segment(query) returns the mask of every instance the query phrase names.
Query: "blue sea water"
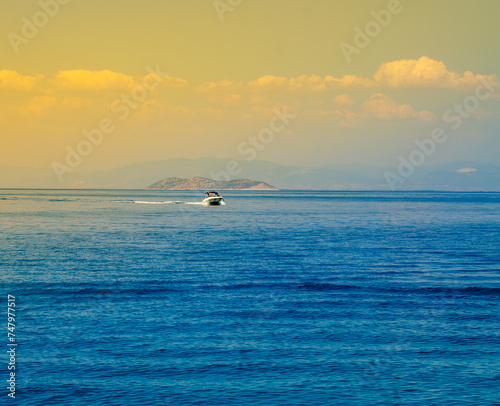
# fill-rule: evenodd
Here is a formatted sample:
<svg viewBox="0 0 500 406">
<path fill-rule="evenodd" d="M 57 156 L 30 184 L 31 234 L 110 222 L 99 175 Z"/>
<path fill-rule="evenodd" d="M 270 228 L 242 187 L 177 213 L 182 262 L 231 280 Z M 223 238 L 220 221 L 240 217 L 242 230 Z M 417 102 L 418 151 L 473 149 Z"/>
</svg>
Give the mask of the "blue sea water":
<svg viewBox="0 0 500 406">
<path fill-rule="evenodd" d="M 0 190 L 0 270 L 4 320 L 2 326 L 1 404 L 27 405 L 267 405 L 500 405 L 500 193 L 272 192 L 225 192 L 226 206 L 204 207 L 201 192 L 117 190 Z M 16 297 L 16 400 L 7 398 L 7 294 Z"/>
</svg>

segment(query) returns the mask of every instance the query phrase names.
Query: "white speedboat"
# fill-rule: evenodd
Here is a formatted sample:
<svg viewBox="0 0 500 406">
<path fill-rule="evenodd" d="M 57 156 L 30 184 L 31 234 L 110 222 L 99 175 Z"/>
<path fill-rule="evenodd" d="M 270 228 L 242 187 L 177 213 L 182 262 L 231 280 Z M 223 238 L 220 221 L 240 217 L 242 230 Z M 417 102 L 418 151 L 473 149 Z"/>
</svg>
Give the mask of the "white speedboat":
<svg viewBox="0 0 500 406">
<path fill-rule="evenodd" d="M 218 192 L 214 191 L 210 191 L 205 193 L 205 198 L 202 202 L 203 204 L 208 205 L 218 205 L 222 204 L 223 201 L 224 203 L 224 199 Z"/>
</svg>

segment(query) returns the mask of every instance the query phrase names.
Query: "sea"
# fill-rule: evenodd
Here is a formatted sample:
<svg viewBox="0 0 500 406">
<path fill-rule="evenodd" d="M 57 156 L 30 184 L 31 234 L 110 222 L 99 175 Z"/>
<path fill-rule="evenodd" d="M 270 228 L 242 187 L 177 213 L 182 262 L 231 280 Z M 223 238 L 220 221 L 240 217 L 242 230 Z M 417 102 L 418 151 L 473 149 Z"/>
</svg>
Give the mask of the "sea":
<svg viewBox="0 0 500 406">
<path fill-rule="evenodd" d="M 1 190 L 0 195 L 0 289 L 2 293 L 0 403 L 7 405 L 198 405 L 202 406 L 421 405 L 500 405 L 500 193 L 301 191 L 224 191 L 225 206 L 202 206 L 203 192 L 130 190 Z M 10 372 L 15 372 L 14 400 L 11 394 Z M 13 349 L 15 371 L 7 370 Z M 8 308 L 14 309 L 8 321 Z"/>
</svg>

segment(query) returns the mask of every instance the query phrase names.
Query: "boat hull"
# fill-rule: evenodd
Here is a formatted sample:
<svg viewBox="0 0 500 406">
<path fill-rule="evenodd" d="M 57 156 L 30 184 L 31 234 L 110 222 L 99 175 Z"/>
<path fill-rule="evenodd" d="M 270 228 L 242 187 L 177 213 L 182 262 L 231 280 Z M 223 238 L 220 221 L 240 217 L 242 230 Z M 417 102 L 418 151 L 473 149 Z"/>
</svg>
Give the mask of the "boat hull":
<svg viewBox="0 0 500 406">
<path fill-rule="evenodd" d="M 202 203 L 206 205 L 221 205 L 221 204 L 224 199 L 221 197 L 208 197 L 210 198 L 205 198 Z"/>
</svg>

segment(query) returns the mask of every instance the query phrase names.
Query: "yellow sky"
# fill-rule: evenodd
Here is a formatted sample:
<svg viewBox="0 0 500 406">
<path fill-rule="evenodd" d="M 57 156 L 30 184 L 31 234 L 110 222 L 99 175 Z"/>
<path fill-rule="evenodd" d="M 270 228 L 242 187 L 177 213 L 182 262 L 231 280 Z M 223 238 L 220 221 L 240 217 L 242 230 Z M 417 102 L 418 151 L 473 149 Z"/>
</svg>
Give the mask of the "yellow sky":
<svg viewBox="0 0 500 406">
<path fill-rule="evenodd" d="M 434 159 L 475 159 L 495 162 L 498 148 L 498 96 L 496 83 L 499 67 L 495 44 L 500 30 L 496 20 L 500 7 L 496 1 L 469 2 L 461 1 L 326 1 L 148 0 L 144 1 L 42 0 L 4 6 L 0 18 L 5 36 L 0 45 L 0 136 L 4 147 L 0 152 L 0 164 L 48 168 L 53 162 L 64 162 L 68 147 L 75 150 L 88 133 L 107 122 L 107 132 L 85 157 L 78 170 L 104 169 L 133 162 L 179 157 L 212 157 L 244 159 L 237 145 L 267 126 L 277 110 L 295 116 L 257 157 L 283 163 L 319 164 L 352 163 L 390 163 L 399 153 L 409 150 L 415 139 L 425 137 L 437 126 L 454 125 L 442 119 L 447 110 L 461 104 L 486 80 L 494 89 L 476 107 L 469 99 L 469 113 L 456 133 L 456 141 L 448 143 Z"/>
</svg>

